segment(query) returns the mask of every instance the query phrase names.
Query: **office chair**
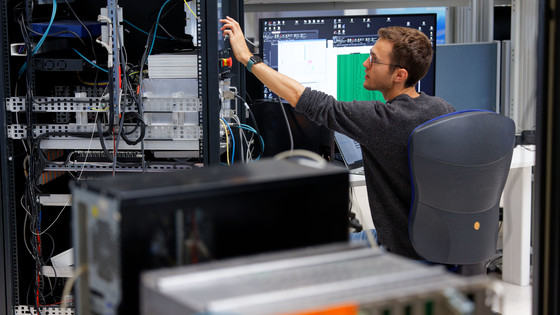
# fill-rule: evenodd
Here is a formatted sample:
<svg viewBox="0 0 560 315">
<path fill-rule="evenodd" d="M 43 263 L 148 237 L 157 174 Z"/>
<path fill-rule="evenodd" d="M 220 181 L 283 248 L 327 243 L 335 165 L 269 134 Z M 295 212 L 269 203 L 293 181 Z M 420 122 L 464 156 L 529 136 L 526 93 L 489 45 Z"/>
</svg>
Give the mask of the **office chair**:
<svg viewBox="0 0 560 315">
<path fill-rule="evenodd" d="M 433 119 L 417 127 L 409 137 L 408 154 L 412 188 L 412 201 L 409 216 L 409 237 L 417 253 L 430 262 L 448 265 L 457 265 L 459 273 L 465 275 L 482 274 L 486 272 L 486 262 L 492 257 L 496 255 L 499 224 L 499 202 L 507 179 L 512 157 L 515 139 L 515 124 L 511 119 L 493 112 L 478 110 L 468 110 L 453 113 Z"/>
</svg>

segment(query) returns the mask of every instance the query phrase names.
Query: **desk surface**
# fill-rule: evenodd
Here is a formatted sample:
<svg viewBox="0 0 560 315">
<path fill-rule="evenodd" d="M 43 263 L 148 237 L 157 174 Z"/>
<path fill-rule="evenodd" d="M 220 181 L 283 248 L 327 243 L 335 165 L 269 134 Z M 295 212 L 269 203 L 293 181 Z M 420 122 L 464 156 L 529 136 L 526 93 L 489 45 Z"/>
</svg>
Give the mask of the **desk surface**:
<svg viewBox="0 0 560 315">
<path fill-rule="evenodd" d="M 502 276 L 502 280 L 518 285 L 529 285 L 531 276 L 531 263 L 530 258 L 531 254 L 532 202 L 532 168 L 535 164 L 535 145 L 530 146 L 517 146 L 514 150 L 510 170 L 503 194 L 503 253 Z"/>
<path fill-rule="evenodd" d="M 365 175 L 349 174 L 350 187 L 351 186 L 365 186 L 366 184 L 365 179 Z"/>
<path fill-rule="evenodd" d="M 535 159 L 536 149 L 534 145 L 529 146 L 517 146 L 514 148 L 512 160 L 510 168 L 519 168 L 533 166 L 535 163 Z"/>
</svg>

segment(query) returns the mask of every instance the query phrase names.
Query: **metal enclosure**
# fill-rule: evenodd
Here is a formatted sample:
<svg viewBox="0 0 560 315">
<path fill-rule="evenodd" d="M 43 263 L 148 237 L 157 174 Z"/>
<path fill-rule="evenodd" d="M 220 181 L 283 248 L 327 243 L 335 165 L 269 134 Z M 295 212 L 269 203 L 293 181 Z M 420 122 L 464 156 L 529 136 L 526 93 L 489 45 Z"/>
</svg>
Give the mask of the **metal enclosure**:
<svg viewBox="0 0 560 315">
<path fill-rule="evenodd" d="M 327 164 L 286 160 L 264 159 L 250 164 L 238 164 L 228 167 L 215 166 L 170 173 L 147 174 L 118 178 L 111 178 L 89 183 L 77 183 L 73 188 L 73 234 L 76 269 L 80 272 L 76 294 L 78 314 L 139 314 L 139 278 L 142 271 L 174 266 L 193 265 L 234 257 L 348 241 L 348 175 L 345 169 Z"/>
</svg>

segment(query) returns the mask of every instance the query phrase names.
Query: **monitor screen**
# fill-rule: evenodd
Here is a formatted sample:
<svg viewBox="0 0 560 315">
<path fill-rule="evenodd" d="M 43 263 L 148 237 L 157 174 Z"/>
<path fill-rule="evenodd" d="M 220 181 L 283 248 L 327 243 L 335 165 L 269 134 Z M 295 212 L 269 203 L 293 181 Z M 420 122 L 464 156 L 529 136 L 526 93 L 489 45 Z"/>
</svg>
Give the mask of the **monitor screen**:
<svg viewBox="0 0 560 315">
<path fill-rule="evenodd" d="M 339 16 L 324 17 L 274 18 L 259 19 L 260 52 L 264 62 L 274 69 L 297 80 L 305 86 L 328 93 L 341 101 L 384 99 L 379 91 L 368 91 L 363 88 L 364 69 L 362 63 L 368 58 L 370 49 L 376 42 L 378 29 L 389 26 L 404 26 L 418 29 L 425 33 L 431 41 L 435 57 L 437 21 L 436 14 L 403 14 L 395 15 Z M 431 95 L 435 95 L 435 62 L 433 62 L 427 74 L 417 85 L 417 89 Z M 261 96 L 268 100 L 278 97 L 264 85 Z"/>
</svg>

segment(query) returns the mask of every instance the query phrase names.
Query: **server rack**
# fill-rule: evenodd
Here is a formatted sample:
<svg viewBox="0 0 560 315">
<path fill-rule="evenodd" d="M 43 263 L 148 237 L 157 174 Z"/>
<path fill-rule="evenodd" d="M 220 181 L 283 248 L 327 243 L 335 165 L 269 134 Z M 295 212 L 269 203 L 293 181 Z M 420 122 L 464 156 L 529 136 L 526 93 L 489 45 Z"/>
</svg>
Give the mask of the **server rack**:
<svg viewBox="0 0 560 315">
<path fill-rule="evenodd" d="M 58 131 L 47 126 L 42 129 L 26 128 L 41 124 L 41 115 L 50 111 L 59 115 L 66 107 L 71 116 L 76 115 L 76 126 L 65 125 L 63 131 L 74 132 L 81 122 L 87 127 L 89 116 L 80 112 L 80 103 L 72 104 L 73 97 L 24 93 L 20 99 L 15 98 L 14 84 L 17 88 L 17 75 L 20 64 L 14 61 L 13 53 L 14 35 L 18 32 L 15 20 L 15 6 L 24 13 L 25 21 L 34 21 L 33 10 L 45 10 L 44 16 L 49 17 L 48 9 L 56 0 L 22 0 L 18 1 L 2 1 L 0 5 L 1 24 L 0 43 L 0 105 L 0 119 L 2 126 L 0 133 L 1 194 L 0 215 L 0 271 L 0 313 L 17 314 L 23 305 L 32 309 L 36 306 L 29 297 L 37 288 L 30 289 L 36 275 L 27 274 L 28 267 L 35 267 L 25 248 L 29 234 L 22 225 L 27 210 L 20 202 L 26 188 L 24 173 L 33 171 L 22 166 L 25 153 L 22 142 L 27 138 L 33 139 L 43 132 Z M 219 65 L 220 59 L 231 53 L 218 31 L 220 14 L 232 16 L 243 23 L 243 2 L 239 0 L 217 0 L 211 1 L 191 0 L 191 12 L 197 16 L 196 41 L 198 96 L 201 109 L 198 114 L 199 132 L 198 144 L 193 151 L 198 153 L 191 157 L 192 164 L 217 165 L 224 159 L 224 133 L 220 132 L 221 107 L 224 100 L 220 82 L 227 81 L 241 96 L 244 90 L 244 69 L 237 63 L 227 69 Z M 153 1 L 101 0 L 76 1 L 72 0 L 58 1 L 59 6 L 69 5 L 98 8 L 107 7 L 106 15 L 113 25 L 124 24 L 119 10 L 131 9 L 133 4 L 140 7 L 154 5 Z M 112 167 L 107 166 L 86 168 L 93 174 L 104 175 L 114 173 L 118 175 L 130 172 L 171 171 L 184 168 L 180 163 L 146 166 L 143 157 L 141 166 Z M 64 196 L 67 187 L 46 184 L 38 195 L 31 194 L 39 209 L 46 206 L 60 204 L 59 189 Z M 55 231 L 58 244 L 69 245 L 70 226 L 68 215 L 61 212 L 62 216 L 51 231 Z M 43 87 L 38 85 L 35 61 L 29 54 L 26 58 L 28 66 L 22 75 L 27 76 L 32 92 L 44 92 Z M 118 88 L 123 74 L 116 66 L 111 70 L 112 88 L 108 90 L 114 105 L 121 101 Z M 65 141 L 68 139 L 55 138 L 42 142 L 48 146 L 79 150 L 85 140 Z M 112 63 L 119 65 L 121 56 L 117 50 L 119 46 L 119 26 L 107 32 L 111 35 Z M 54 174 L 77 171 L 77 167 L 61 167 L 52 163 L 44 169 L 38 169 L 43 175 L 48 172 Z M 241 122 L 245 121 L 241 103 L 231 102 Z M 31 215 L 48 220 L 48 213 L 29 209 Z M 161 1 L 156 5 L 183 4 L 181 0 Z M 124 149 L 133 152 L 140 150 L 132 146 L 122 145 Z M 164 145 L 154 141 L 155 151 Z M 44 68 L 40 80 L 45 78 Z M 32 41 L 37 45 L 38 37 Z M 57 116 L 57 122 L 64 119 Z M 55 290 L 57 285 L 55 276 Z"/>
</svg>

